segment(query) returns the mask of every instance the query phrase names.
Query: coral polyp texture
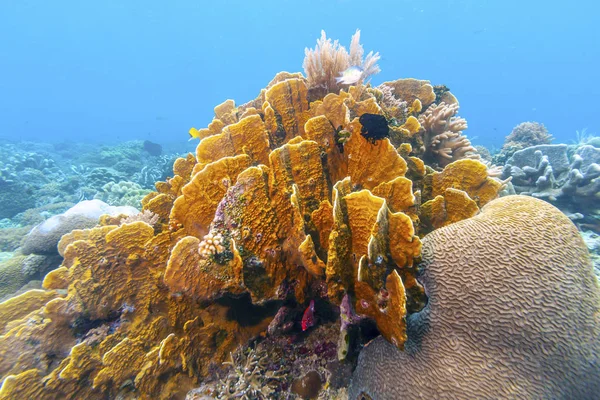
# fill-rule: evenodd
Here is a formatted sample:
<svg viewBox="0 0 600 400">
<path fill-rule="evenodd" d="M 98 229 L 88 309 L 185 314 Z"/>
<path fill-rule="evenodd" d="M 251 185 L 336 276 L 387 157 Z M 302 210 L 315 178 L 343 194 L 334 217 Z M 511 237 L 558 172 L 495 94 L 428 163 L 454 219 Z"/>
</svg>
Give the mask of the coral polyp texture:
<svg viewBox="0 0 600 400">
<path fill-rule="evenodd" d="M 26 294 L 12 305 L 27 304 L 27 315 L 20 311 L 5 325 L 0 341 L 0 374 L 3 380 L 0 398 L 182 398 L 239 346 L 267 331 L 284 331 L 270 324 L 282 304 L 304 310 L 312 300 L 336 310 L 344 300 L 345 317 L 340 335 L 345 338 L 350 322 L 371 318 L 382 335 L 400 350 L 407 339 L 405 319 L 426 305 L 425 291 L 416 278 L 422 235 L 439 225 L 420 226 L 421 204 L 436 199 L 441 205 L 428 208 L 426 219 L 446 226 L 478 213 L 480 207 L 496 197 L 503 184 L 488 175 L 487 166 L 469 157 L 471 149 L 458 132 L 467 125 L 455 116 L 458 104 L 450 92 L 444 92 L 444 102 L 436 103 L 436 95 L 430 82 L 406 79 L 386 83 L 379 89 L 360 83 L 319 95 L 314 78 L 282 72 L 252 101 L 238 107 L 231 99 L 215 107 L 215 117 L 206 129 L 190 129 L 191 136 L 201 138 L 195 153 L 175 161 L 172 178 L 156 183 L 156 190 L 142 199 L 144 215 L 138 218 L 102 217 L 98 226 L 65 234 L 58 246 L 65 262 L 45 277 L 43 285 L 49 294 Z M 360 117 L 366 114 L 379 117 L 378 135 L 367 138 Z M 467 205 L 464 212 L 452 211 L 458 203 Z M 363 52 L 351 52 L 347 57 L 360 59 Z M 427 165 L 426 155 L 438 155 Z"/>
<path fill-rule="evenodd" d="M 408 319 L 408 339 L 403 353 L 384 340 L 376 340 L 363 348 L 350 390 L 350 399 L 485 398 L 536 398 L 587 399 L 596 398 L 600 387 L 600 290 L 593 272 L 588 251 L 575 226 L 556 208 L 546 202 L 525 196 L 508 196 L 489 202 L 477 216 L 436 230 L 423 238 L 423 273 L 420 278 L 428 293 L 429 301 L 424 310 Z"/>
</svg>

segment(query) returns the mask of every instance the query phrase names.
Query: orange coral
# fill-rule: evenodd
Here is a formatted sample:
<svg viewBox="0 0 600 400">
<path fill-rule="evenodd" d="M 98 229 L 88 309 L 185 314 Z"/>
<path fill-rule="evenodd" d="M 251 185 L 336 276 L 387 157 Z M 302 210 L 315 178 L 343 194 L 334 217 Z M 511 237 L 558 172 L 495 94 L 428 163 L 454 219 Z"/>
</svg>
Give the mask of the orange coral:
<svg viewBox="0 0 600 400">
<path fill-rule="evenodd" d="M 58 296 L 56 291 L 31 290 L 0 303 L 0 332 L 4 331 L 8 323 L 11 322 L 9 326 L 14 326 L 16 321 L 24 317 L 31 312 L 37 310 L 49 301 Z"/>
<path fill-rule="evenodd" d="M 319 115 L 309 119 L 305 124 L 305 137 L 316 142 L 320 145 L 322 151 L 326 156 L 327 166 L 326 170 L 329 176 L 331 182 L 336 182 L 346 177 L 348 160 L 346 156 L 341 152 L 337 142 L 336 133 L 334 126 L 329 118 L 323 115 Z"/>
<path fill-rule="evenodd" d="M 364 138 L 359 117 L 365 113 L 389 116 L 389 108 L 381 102 L 381 91 L 360 85 L 318 99 L 308 89 L 307 80 L 298 74 L 279 73 L 255 100 L 238 107 L 230 100 L 215 107 L 215 117 L 208 128 L 194 131 L 201 140 L 194 154 L 175 161 L 173 177 L 156 184 L 157 191 L 145 196 L 142 208 L 158 215 L 161 221 L 153 227 L 141 221 L 116 225 L 118 221 L 104 218 L 100 227 L 66 234 L 58 247 L 64 256 L 63 266 L 45 276 L 44 287 L 52 291 L 31 294 L 18 317 L 6 322 L 5 333 L 0 339 L 0 373 L 5 379 L 0 398 L 80 397 L 85 398 L 126 397 L 132 393 L 143 398 L 179 398 L 208 372 L 209 360 L 221 361 L 234 347 L 265 330 L 273 315 L 264 311 L 266 301 L 293 296 L 299 304 L 323 295 L 321 287 L 326 283 L 329 301 L 337 305 L 346 294 L 358 305 L 369 304 L 360 312 L 375 319 L 382 334 L 401 348 L 406 337 L 404 318 L 424 305 L 424 291 L 417 281 L 414 260 L 420 255 L 421 243 L 417 235 L 421 186 L 426 200 L 444 196 L 444 224 L 472 210 L 472 200 L 481 206 L 497 195 L 499 185 L 488 177 L 485 166 L 469 159 L 457 162 L 423 179 L 428 169 L 421 158 L 424 128 L 416 117 L 436 99 L 428 81 L 402 80 L 387 83 L 399 101 L 411 104 L 410 109 L 398 107 L 394 124 L 402 133 L 373 143 Z M 240 303 L 252 310 L 244 323 L 229 314 Z"/>
<path fill-rule="evenodd" d="M 476 202 L 470 198 L 466 192 L 452 188 L 447 188 L 443 195 L 439 195 L 432 199 L 421 205 L 420 215 L 424 230 L 428 231 L 442 227 L 461 220 L 469 218 L 475 215 L 479 212 L 479 208 Z"/>
<path fill-rule="evenodd" d="M 242 269 L 242 261 L 234 242 L 230 241 L 231 261 L 222 265 L 203 260 L 198 250 L 199 240 L 194 237 L 184 237 L 173 249 L 165 273 L 164 281 L 174 293 L 183 292 L 207 300 L 217 297 L 224 292 L 237 293 L 243 292 Z"/>
<path fill-rule="evenodd" d="M 436 97 L 432 86 L 429 81 L 410 78 L 406 79 L 399 79 L 395 81 L 384 82 L 381 86 L 387 86 L 392 88 L 396 97 L 405 101 L 411 104 L 416 100 L 420 101 L 422 107 L 426 107 L 433 103 Z"/>
<path fill-rule="evenodd" d="M 412 191 L 412 181 L 402 176 L 398 176 L 398 177 L 388 182 L 381 183 L 372 190 L 373 194 L 386 199 L 387 200 L 387 204 L 391 211 L 406 211 L 415 204 L 415 197 Z"/>
<path fill-rule="evenodd" d="M 304 132 L 304 124 L 309 117 L 308 110 L 308 89 L 303 79 L 288 79 L 274 85 L 265 92 L 266 101 L 263 106 L 263 111 L 265 115 L 265 124 L 269 132 L 270 139 L 274 146 L 278 146 L 285 143 L 295 136 L 301 136 Z"/>
<path fill-rule="evenodd" d="M 169 216 L 172 205 L 173 205 L 174 197 L 173 195 L 163 193 L 151 192 L 142 199 L 142 207 L 144 211 L 147 210 L 159 216 L 159 220 L 163 223 L 169 220 Z"/>
<path fill-rule="evenodd" d="M 350 130 L 353 134 L 345 145 L 344 151 L 347 155 L 348 163 L 348 170 L 347 174 L 351 177 L 353 183 L 368 189 L 372 189 L 381 183 L 390 181 L 399 176 L 403 176 L 407 170 L 407 166 L 406 162 L 398 153 L 387 139 L 379 141 L 375 145 L 369 144 L 368 140 L 360 134 L 360 124 L 355 120 L 350 126 Z"/>
<path fill-rule="evenodd" d="M 464 159 L 452 163 L 446 166 L 443 171 L 430 173 L 426 178 L 423 190 L 423 197 L 425 201 L 420 207 L 419 214 L 422 224 L 420 233 L 423 234 L 435 229 L 469 218 L 477 214 L 480 208 L 492 200 L 497 198 L 505 183 L 491 177 L 486 165 L 476 160 Z"/>
<path fill-rule="evenodd" d="M 404 349 L 404 344 L 407 338 L 405 317 L 407 313 L 406 306 L 406 294 L 404 286 L 398 272 L 395 270 L 387 276 L 385 289 L 381 292 L 377 293 L 367 284 L 363 282 L 357 282 L 356 287 L 356 292 L 358 300 L 355 307 L 358 313 L 366 315 L 374 319 L 382 335 L 389 341 L 400 349 Z"/>
<path fill-rule="evenodd" d="M 402 213 L 392 213 L 388 208 L 384 199 L 374 196 L 367 190 L 348 193 L 343 180 L 335 186 L 334 229 L 330 237 L 329 257 L 327 265 L 327 278 L 330 298 L 341 301 L 344 288 L 349 289 L 356 287 L 357 304 L 364 303 L 372 304 L 374 293 L 382 289 L 388 276 L 386 271 L 388 265 L 403 276 L 414 286 L 412 280 L 408 276 L 413 275 L 413 259 L 420 253 L 420 240 L 415 236 L 411 218 Z M 403 344 L 405 334 L 399 335 L 397 331 L 405 328 L 394 325 L 386 318 L 382 318 L 385 324 L 378 327 L 387 335 L 396 337 L 398 346 Z M 420 303 L 422 294 L 417 290 L 412 293 L 414 303 Z M 378 320 L 373 310 L 365 313 Z M 401 308 L 406 308 L 406 300 L 403 296 Z M 402 319 L 396 320 L 399 325 Z"/>
<path fill-rule="evenodd" d="M 269 141 L 265 125 L 259 115 L 251 115 L 234 124 L 226 126 L 221 133 L 204 139 L 197 148 L 196 155 L 199 165 L 195 166 L 196 172 L 205 165 L 225 157 L 229 157 L 241 154 L 247 154 L 253 161 L 263 163 L 267 161 L 269 150 Z"/>
<path fill-rule="evenodd" d="M 421 126 L 418 120 L 418 119 L 413 116 L 410 116 L 402 126 L 408 133 L 409 135 L 413 135 L 417 133 L 418 133 L 421 128 Z M 415 100 L 416 103 L 419 100 Z"/>
<path fill-rule="evenodd" d="M 249 156 L 243 154 L 235 157 L 225 157 L 208 164 L 200 171 L 196 173 L 188 184 L 183 187 L 181 196 L 176 199 L 170 212 L 170 220 L 183 224 L 186 234 L 195 236 L 199 238 L 207 233 L 219 203 L 230 186 L 236 183 L 238 174 L 250 166 L 252 162 Z"/>
<path fill-rule="evenodd" d="M 464 191 L 481 207 L 497 197 L 502 187 L 503 183 L 490 177 L 489 178 L 487 166 L 477 160 L 463 159 L 452 163 L 445 167 L 442 172 L 434 172 L 432 176 L 431 189 L 431 194 L 427 196 L 432 198 L 439 195 L 443 195 L 448 188 L 458 189 Z"/>
</svg>

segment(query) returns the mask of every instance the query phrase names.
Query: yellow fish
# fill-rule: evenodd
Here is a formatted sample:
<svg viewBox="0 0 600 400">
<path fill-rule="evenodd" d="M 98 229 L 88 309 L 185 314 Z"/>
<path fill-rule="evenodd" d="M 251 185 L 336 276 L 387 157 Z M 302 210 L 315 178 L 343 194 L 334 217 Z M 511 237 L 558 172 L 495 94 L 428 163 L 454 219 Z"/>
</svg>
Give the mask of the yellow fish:
<svg viewBox="0 0 600 400">
<path fill-rule="evenodd" d="M 194 127 L 193 127 L 189 129 L 190 141 L 194 139 L 200 139 L 200 134 L 199 130 Z"/>
</svg>

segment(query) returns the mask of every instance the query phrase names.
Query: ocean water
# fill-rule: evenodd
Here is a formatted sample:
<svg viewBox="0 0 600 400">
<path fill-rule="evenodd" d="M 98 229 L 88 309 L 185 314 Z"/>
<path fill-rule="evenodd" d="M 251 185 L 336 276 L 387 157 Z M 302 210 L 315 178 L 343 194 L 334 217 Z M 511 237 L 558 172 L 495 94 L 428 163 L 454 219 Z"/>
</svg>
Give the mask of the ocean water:
<svg viewBox="0 0 600 400">
<path fill-rule="evenodd" d="M 96 142 L 142 139 L 164 142 L 184 140 L 189 126 L 204 126 L 211 121 L 213 106 L 231 97 L 241 104 L 254 98 L 277 71 L 302 71 L 303 49 L 313 46 L 322 29 L 347 46 L 350 35 L 360 28 L 365 49 L 380 52 L 382 72 L 373 78 L 373 85 L 400 77 L 413 77 L 447 85 L 460 99 L 463 115 L 469 122 L 469 137 L 477 136 L 479 144 L 499 147 L 514 126 L 523 121 L 541 121 L 559 141 L 573 140 L 576 130 L 600 131 L 595 115 L 595 94 L 591 87 L 598 78 L 596 66 L 600 63 L 599 34 L 595 24 L 598 4 L 585 0 L 572 3 L 537 1 L 380 1 L 369 3 L 358 1 L 227 1 L 215 3 L 182 0 L 169 3 L 133 0 L 126 3 L 115 1 L 88 3 L 76 2 L 4 1 L 0 7 L 0 33 L 11 40 L 3 41 L 0 89 L 0 138 L 40 141 L 70 140 Z"/>
<path fill-rule="evenodd" d="M 600 56 L 597 2 L 437 0 L 229 1 L 75 1 L 3 0 L 0 7 L 0 399 L 323 399 L 506 398 L 593 399 L 600 391 L 600 131 L 596 89 Z M 302 68 L 306 49 L 314 49 L 322 32 L 349 50 L 357 29 L 365 54 L 378 51 L 379 72 L 344 85 L 326 83 L 327 79 L 348 75 L 341 67 L 317 76 Z M 282 71 L 307 77 L 276 75 Z"/>
</svg>

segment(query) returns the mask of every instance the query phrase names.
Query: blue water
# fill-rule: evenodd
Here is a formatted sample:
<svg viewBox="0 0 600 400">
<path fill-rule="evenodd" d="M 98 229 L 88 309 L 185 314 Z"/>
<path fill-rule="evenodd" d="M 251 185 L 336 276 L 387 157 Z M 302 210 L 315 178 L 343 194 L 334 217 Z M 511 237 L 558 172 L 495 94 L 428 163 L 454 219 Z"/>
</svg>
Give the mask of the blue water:
<svg viewBox="0 0 600 400">
<path fill-rule="evenodd" d="M 596 22 L 600 4 L 590 1 L 399 1 L 243 1 L 135 0 L 82 1 L 2 0 L 0 10 L 0 138 L 57 142 L 66 140 L 96 142 L 148 139 L 159 143 L 186 142 L 189 126 L 204 127 L 211 121 L 213 106 L 230 97 L 241 103 L 253 99 L 278 70 L 301 71 L 305 47 L 314 47 L 322 29 L 346 45 L 357 27 L 362 30 L 361 40 L 366 50 L 380 51 L 382 72 L 373 79 L 374 84 L 402 77 L 415 77 L 447 85 L 461 102 L 461 114 L 469 121 L 468 137 L 478 136 L 474 143 L 499 147 L 514 125 L 532 119 L 544 123 L 559 142 L 574 140 L 575 130 L 587 127 L 589 132 L 600 132 L 600 124 L 596 118 L 598 73 L 600 62 L 599 34 Z"/>
</svg>

